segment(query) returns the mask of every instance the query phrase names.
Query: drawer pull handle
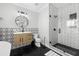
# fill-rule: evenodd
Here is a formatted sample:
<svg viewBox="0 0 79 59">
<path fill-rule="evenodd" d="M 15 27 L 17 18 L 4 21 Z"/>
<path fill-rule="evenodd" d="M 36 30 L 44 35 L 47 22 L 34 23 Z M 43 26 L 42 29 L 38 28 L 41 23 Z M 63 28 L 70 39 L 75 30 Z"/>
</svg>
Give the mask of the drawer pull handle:
<svg viewBox="0 0 79 59">
<path fill-rule="evenodd" d="M 23 43 L 23 39 L 22 37 L 22 41 Z"/>
<path fill-rule="evenodd" d="M 20 41 L 21 43 L 21 39 L 20 37 Z"/>
</svg>

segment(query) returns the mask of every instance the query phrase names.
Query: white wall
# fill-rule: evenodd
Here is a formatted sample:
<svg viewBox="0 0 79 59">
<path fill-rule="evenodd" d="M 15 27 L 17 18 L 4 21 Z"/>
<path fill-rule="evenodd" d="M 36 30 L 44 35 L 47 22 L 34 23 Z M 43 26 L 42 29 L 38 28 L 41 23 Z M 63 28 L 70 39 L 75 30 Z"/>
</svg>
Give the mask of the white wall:
<svg viewBox="0 0 79 59">
<path fill-rule="evenodd" d="M 76 11 L 77 15 L 78 23 L 79 23 L 79 4 L 70 4 L 72 5 L 68 5 L 62 8 L 59 8 L 59 28 L 61 28 L 61 34 L 60 32 L 58 42 L 65 45 L 70 46 L 74 48 L 79 49 L 79 24 L 78 27 L 76 28 L 71 28 L 67 27 L 67 22 L 66 24 L 67 20 L 71 20 L 69 18 L 69 14 L 75 13 Z M 63 5 L 63 4 L 62 3 L 62 5 Z"/>
<path fill-rule="evenodd" d="M 33 12 L 29 10 L 30 11 L 28 11 L 21 7 L 17 6 L 7 3 L 0 3 L 0 17 L 4 18 L 1 20 L 0 21 L 0 28 L 18 28 L 16 24 L 15 23 L 15 19 L 17 15 L 18 10 L 20 10 L 21 9 L 26 11 L 27 12 L 28 12 L 29 23 L 28 28 L 38 28 L 38 13 Z"/>
<path fill-rule="evenodd" d="M 40 11 L 39 18 L 39 26 L 38 24 L 39 30 L 39 34 L 41 38 L 42 44 L 44 44 L 44 41 L 46 46 L 49 46 L 49 7 L 48 3 L 44 9 Z M 44 40 L 45 38 L 45 41 Z"/>
</svg>

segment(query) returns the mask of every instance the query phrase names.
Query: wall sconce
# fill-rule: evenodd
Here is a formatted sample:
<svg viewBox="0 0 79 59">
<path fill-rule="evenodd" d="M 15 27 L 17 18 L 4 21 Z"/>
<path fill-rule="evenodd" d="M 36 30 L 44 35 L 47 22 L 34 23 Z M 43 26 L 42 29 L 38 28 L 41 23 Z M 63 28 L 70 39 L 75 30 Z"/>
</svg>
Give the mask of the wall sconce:
<svg viewBox="0 0 79 59">
<path fill-rule="evenodd" d="M 3 20 L 2 16 L 1 18 L 0 16 L 0 20 Z"/>
<path fill-rule="evenodd" d="M 23 11 L 19 11 L 17 12 L 23 14 L 27 15 L 27 13 Z"/>
</svg>

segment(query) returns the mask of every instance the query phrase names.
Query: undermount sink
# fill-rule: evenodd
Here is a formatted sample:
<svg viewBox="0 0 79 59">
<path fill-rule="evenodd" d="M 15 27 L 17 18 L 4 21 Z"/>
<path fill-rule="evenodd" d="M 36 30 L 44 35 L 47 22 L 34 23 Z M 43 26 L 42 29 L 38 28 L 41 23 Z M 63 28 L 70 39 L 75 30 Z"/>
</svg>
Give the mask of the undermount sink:
<svg viewBox="0 0 79 59">
<path fill-rule="evenodd" d="M 33 33 L 31 32 L 15 32 L 17 33 L 13 33 L 16 34 L 27 33 Z"/>
</svg>

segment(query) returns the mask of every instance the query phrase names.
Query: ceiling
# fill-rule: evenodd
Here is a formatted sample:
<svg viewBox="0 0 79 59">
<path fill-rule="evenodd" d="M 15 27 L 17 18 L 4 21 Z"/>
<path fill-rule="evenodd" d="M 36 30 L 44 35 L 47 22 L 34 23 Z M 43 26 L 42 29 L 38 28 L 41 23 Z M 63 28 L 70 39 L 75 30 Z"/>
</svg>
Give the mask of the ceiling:
<svg viewBox="0 0 79 59">
<path fill-rule="evenodd" d="M 32 11 L 37 12 L 41 12 L 39 11 L 48 6 L 48 4 L 49 3 L 12 3 L 15 5 L 29 9 Z M 63 8 L 73 5 L 79 5 L 78 3 L 52 3 L 52 5 L 58 8 Z"/>
<path fill-rule="evenodd" d="M 67 7 L 73 5 L 73 6 L 76 5 L 76 6 L 79 5 L 78 3 L 53 3 L 54 6 L 58 8 L 62 8 Z"/>
<path fill-rule="evenodd" d="M 36 12 L 40 12 L 40 10 L 41 10 L 49 4 L 46 3 L 14 3 L 14 5 L 20 6 L 31 10 L 32 11 Z"/>
</svg>

